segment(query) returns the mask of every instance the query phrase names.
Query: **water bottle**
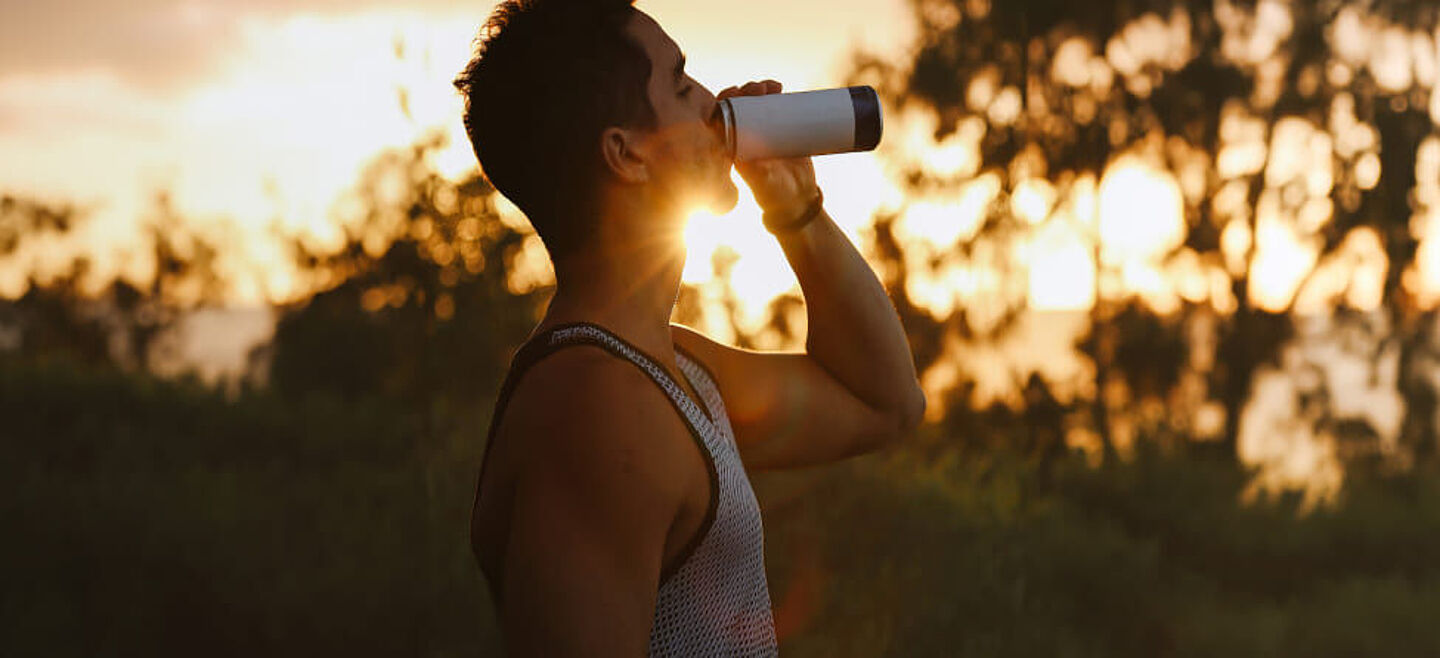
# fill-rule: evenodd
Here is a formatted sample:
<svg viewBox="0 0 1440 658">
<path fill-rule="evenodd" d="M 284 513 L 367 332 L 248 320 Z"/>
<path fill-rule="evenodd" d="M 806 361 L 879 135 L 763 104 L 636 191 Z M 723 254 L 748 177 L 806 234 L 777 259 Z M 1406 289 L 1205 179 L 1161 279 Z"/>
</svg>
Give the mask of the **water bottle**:
<svg viewBox="0 0 1440 658">
<path fill-rule="evenodd" d="M 775 158 L 787 158 L 872 150 L 879 144 L 883 127 L 880 105 L 875 90 L 867 85 L 844 88 L 754 96 L 737 96 L 719 101 L 712 120 L 715 130 L 720 134 L 732 160 L 739 161 Z"/>
</svg>

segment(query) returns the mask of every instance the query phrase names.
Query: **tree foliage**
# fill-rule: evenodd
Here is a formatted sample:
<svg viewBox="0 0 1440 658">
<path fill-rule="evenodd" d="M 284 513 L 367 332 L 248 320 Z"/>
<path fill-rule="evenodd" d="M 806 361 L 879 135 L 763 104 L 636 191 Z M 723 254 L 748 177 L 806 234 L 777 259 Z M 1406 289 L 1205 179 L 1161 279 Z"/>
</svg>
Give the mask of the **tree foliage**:
<svg viewBox="0 0 1440 658">
<path fill-rule="evenodd" d="M 510 351 L 520 343 L 538 318 L 540 306 L 551 290 L 542 280 L 524 289 L 517 287 L 517 259 L 535 255 L 538 237 L 502 218 L 494 190 L 477 172 L 455 183 L 437 173 L 428 158 L 443 143 L 434 135 L 408 148 L 382 153 L 367 167 L 353 193 L 354 216 L 345 218 L 344 242 L 338 249 L 314 247 L 299 239 L 290 242 L 299 271 L 318 276 L 322 290 L 284 309 L 269 354 L 256 354 L 260 366 L 268 365 L 270 383 L 290 395 L 315 390 L 339 391 L 350 397 L 380 396 L 417 410 L 438 404 L 463 409 L 498 386 L 497 377 L 509 363 Z"/>
<path fill-rule="evenodd" d="M 0 348 L 32 358 L 61 358 L 146 372 L 175 357 L 177 325 L 185 314 L 223 302 L 225 282 L 217 264 L 222 247 L 174 209 L 167 194 L 157 194 L 149 214 L 140 223 L 151 271 L 145 283 L 136 283 L 118 276 L 98 281 L 92 254 L 74 251 L 67 243 L 90 219 L 84 209 L 10 196 L 0 197 L 0 263 L 19 266 L 26 280 L 23 295 L 13 300 L 0 299 L 0 327 L 14 334 L 13 343 Z"/>
<path fill-rule="evenodd" d="M 895 290 L 908 291 L 907 280 L 935 276 L 956 264 L 990 269 L 1004 280 L 1032 276 L 1045 262 L 1024 267 L 1001 255 L 1057 226 L 1088 248 L 1095 273 L 1090 335 L 1079 344 L 1096 370 L 1096 392 L 1118 387 L 1129 393 L 1119 405 L 1097 392 L 1087 416 L 1109 447 L 1115 416 L 1132 415 L 1148 399 L 1179 407 L 1177 385 L 1196 379 L 1199 401 L 1214 400 L 1225 409 L 1224 445 L 1233 455 L 1240 422 L 1258 368 L 1279 368 L 1293 313 L 1328 313 L 1351 304 L 1374 313 L 1359 291 L 1378 298 L 1391 330 L 1379 338 L 1404 350 L 1397 386 L 1411 402 L 1400 441 L 1406 455 L 1434 453 L 1433 389 L 1416 369 L 1430 359 L 1433 316 L 1420 290 L 1418 246 L 1435 203 L 1437 140 L 1429 100 L 1436 83 L 1435 7 L 1407 1 L 1317 2 L 1174 0 L 1074 3 L 1050 0 L 914 0 L 919 39 L 900 62 L 863 54 L 855 58 L 853 82 L 875 84 L 894 108 L 921 108 L 934 117 L 934 142 L 975 154 L 973 160 L 941 170 L 921 160 L 899 162 L 908 190 L 916 197 L 947 194 L 988 178 L 1000 189 L 984 209 L 976 233 L 928 264 L 908 257 L 896 233 L 901 217 L 882 218 L 876 228 L 877 252 L 896 264 Z M 947 335 L 983 339 L 1006 332 L 1027 306 L 1025 285 L 1008 285 L 947 317 L 935 319 L 908 292 L 899 304 L 923 366 L 941 360 Z M 1106 204 L 1104 180 L 1135 162 L 1163 174 L 1180 198 L 1181 238 L 1146 259 L 1125 258 L 1111 249 L 1130 238 L 1114 215 L 1151 213 L 1157 223 L 1169 214 L 1137 185 L 1122 186 L 1119 201 Z M 1278 235 L 1315 263 L 1277 276 L 1287 265 L 1276 246 Z M 1215 346 L 1198 346 L 1181 338 L 1197 324 L 1217 323 Z M 1128 282 L 1140 270 L 1159 273 L 1163 295 Z M 1171 336 L 1158 343 L 1135 308 L 1158 317 Z M 1194 373 L 1156 378 L 1156 359 Z M 976 307 L 1000 306 L 999 317 L 976 322 Z M 1380 263 L 1378 278 L 1355 269 L 1361 259 Z M 1037 196 L 1045 201 L 1036 217 L 1019 204 Z M 1102 215 L 1095 218 L 1097 182 Z"/>
</svg>

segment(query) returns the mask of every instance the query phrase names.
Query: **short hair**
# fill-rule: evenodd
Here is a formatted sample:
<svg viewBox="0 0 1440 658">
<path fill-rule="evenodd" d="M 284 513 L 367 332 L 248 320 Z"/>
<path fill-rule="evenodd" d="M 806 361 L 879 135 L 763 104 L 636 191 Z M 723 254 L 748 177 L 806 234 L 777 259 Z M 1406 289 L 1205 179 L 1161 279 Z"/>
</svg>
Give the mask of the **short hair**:
<svg viewBox="0 0 1440 658">
<path fill-rule="evenodd" d="M 482 29 L 474 55 L 455 83 L 465 99 L 464 124 L 482 171 L 493 186 L 524 212 L 555 261 L 572 253 L 592 237 L 598 214 L 599 194 L 605 173 L 600 136 L 608 126 L 654 129 L 657 120 L 646 93 L 652 65 L 642 47 L 624 31 L 629 18 L 636 13 L 632 0 L 509 0 L 498 5 Z"/>
</svg>

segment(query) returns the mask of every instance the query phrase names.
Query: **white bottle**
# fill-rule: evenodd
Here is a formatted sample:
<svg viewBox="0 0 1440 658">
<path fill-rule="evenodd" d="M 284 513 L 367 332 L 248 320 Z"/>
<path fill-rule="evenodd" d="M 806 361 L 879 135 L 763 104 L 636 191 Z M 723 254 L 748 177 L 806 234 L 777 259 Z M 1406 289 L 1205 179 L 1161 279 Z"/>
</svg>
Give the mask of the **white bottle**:
<svg viewBox="0 0 1440 658">
<path fill-rule="evenodd" d="M 713 120 L 733 160 L 739 161 L 775 158 L 786 158 L 871 150 L 878 145 L 884 129 L 877 93 L 869 85 L 844 88 L 757 96 L 737 96 L 719 101 Z"/>
</svg>

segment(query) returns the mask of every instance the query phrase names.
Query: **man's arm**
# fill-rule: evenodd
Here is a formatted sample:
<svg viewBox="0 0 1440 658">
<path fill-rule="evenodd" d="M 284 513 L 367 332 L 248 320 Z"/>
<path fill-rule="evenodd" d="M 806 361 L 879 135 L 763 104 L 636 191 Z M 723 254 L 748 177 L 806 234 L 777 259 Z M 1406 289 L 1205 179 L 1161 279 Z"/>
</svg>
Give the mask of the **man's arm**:
<svg viewBox="0 0 1440 658">
<path fill-rule="evenodd" d="M 800 284 L 807 311 L 806 353 L 866 404 L 898 419 L 902 428 L 911 429 L 922 419 L 926 403 L 918 382 L 908 340 L 893 305 L 875 273 L 825 211 L 800 230 L 778 236 L 782 248 Z"/>
<path fill-rule="evenodd" d="M 753 470 L 790 468 L 830 462 L 875 450 L 910 433 L 923 417 L 925 402 L 916 378 L 911 355 L 898 317 L 872 271 L 828 215 L 823 214 L 798 233 L 782 237 L 780 242 L 797 274 L 806 300 L 809 327 L 805 354 L 756 352 L 723 345 L 681 325 L 671 325 L 675 342 L 701 359 L 717 379 L 744 463 Z"/>
<path fill-rule="evenodd" d="M 909 433 L 922 419 L 926 402 L 918 383 L 908 341 L 890 300 L 869 266 L 824 210 L 803 228 L 777 236 L 800 283 L 807 308 L 808 330 L 805 354 L 765 354 L 726 347 L 688 330 L 674 332 L 678 341 L 708 363 L 718 379 L 745 464 L 756 469 L 791 467 L 825 462 L 865 452 Z M 799 217 L 816 193 L 813 166 L 808 158 L 736 163 L 736 168 L 749 185 L 761 207 L 784 218 Z M 718 97 L 779 93 L 780 83 L 769 81 L 723 90 Z"/>
<path fill-rule="evenodd" d="M 586 368 L 571 368 L 569 378 L 554 381 L 547 401 L 566 400 L 562 413 L 552 409 L 525 414 L 520 430 L 527 443 L 517 473 L 511 525 L 507 542 L 499 616 L 509 656 L 642 656 L 646 650 L 653 617 L 666 537 L 684 495 L 676 447 L 688 447 L 689 437 L 674 441 L 658 440 L 666 432 L 686 431 L 660 391 L 632 366 L 600 355 Z M 555 360 L 579 355 L 556 355 Z"/>
</svg>

